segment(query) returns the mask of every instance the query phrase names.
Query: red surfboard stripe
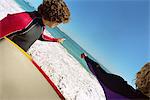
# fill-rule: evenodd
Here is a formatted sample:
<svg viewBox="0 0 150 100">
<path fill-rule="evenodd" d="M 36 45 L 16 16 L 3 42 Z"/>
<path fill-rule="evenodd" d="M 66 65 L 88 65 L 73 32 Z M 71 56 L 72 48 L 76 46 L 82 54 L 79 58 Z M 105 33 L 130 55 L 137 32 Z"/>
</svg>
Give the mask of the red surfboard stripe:
<svg viewBox="0 0 150 100">
<path fill-rule="evenodd" d="M 36 67 L 42 74 L 53 88 L 59 96 L 61 99 L 61 100 L 65 100 L 64 96 L 63 96 L 56 86 L 46 74 L 36 62 L 32 59 L 32 62 Z"/>
</svg>

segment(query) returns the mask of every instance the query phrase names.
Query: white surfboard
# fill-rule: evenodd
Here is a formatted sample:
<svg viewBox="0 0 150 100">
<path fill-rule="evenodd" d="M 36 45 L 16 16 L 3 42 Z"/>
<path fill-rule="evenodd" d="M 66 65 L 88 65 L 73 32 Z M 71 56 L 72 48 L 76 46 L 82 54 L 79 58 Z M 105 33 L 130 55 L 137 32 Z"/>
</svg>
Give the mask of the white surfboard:
<svg viewBox="0 0 150 100">
<path fill-rule="evenodd" d="M 6 39 L 2 39 L 4 40 L 0 40 L 0 100 L 60 100 L 60 98 L 56 92 L 53 88 L 48 82 L 45 78 L 40 72 L 28 58 L 18 49 L 10 42 Z"/>
</svg>

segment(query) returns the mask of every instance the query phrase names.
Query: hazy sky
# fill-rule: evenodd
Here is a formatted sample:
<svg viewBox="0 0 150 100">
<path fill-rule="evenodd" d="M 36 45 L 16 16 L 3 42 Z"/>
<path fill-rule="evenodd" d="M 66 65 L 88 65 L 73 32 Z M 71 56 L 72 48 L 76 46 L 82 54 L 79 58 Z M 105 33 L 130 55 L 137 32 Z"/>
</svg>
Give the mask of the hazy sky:
<svg viewBox="0 0 150 100">
<path fill-rule="evenodd" d="M 149 18 L 150 18 L 149 14 L 150 12 L 149 10 L 150 4 L 149 0 L 66 0 L 68 6 L 69 6 L 71 14 L 71 20 L 69 24 L 63 25 L 58 26 L 74 40 L 79 44 L 92 55 L 102 64 L 109 70 L 113 73 L 120 75 L 131 84 L 133 85 L 134 84 L 135 74 L 146 62 L 150 61 L 150 40 L 149 42 L 150 35 L 149 26 L 150 28 Z M 36 6 L 43 0 L 32 0 Z"/>
</svg>

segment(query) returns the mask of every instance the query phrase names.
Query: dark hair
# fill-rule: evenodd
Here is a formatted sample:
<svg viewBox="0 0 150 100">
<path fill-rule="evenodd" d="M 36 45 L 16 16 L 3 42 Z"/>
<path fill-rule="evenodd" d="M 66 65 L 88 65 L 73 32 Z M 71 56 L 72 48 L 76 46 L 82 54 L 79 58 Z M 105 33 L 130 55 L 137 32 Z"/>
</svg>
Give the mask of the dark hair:
<svg viewBox="0 0 150 100">
<path fill-rule="evenodd" d="M 44 0 L 42 4 L 38 7 L 38 13 L 46 20 L 53 22 L 63 23 L 67 23 L 69 20 L 70 14 L 69 10 L 67 6 L 63 0 Z"/>
</svg>

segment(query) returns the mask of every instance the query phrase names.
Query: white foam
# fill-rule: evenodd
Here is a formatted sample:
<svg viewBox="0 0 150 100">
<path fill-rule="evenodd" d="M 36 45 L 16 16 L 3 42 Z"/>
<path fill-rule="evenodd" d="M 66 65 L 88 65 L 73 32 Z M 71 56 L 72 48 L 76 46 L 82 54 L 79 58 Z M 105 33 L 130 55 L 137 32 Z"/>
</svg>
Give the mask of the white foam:
<svg viewBox="0 0 150 100">
<path fill-rule="evenodd" d="M 31 47 L 28 52 L 28 53 L 32 55 L 33 59 L 39 64 L 44 71 L 50 78 L 58 88 L 67 100 L 105 100 L 105 96 L 102 88 L 99 84 L 95 77 L 86 71 L 76 59 L 71 55 L 70 55 L 64 47 L 58 43 L 50 42 L 42 42 L 38 40 L 31 46 Z M 13 13 L 25 11 L 13 0 L 1 0 L 0 3 L 0 19 L 1 19 L 7 15 L 9 13 Z"/>
</svg>

